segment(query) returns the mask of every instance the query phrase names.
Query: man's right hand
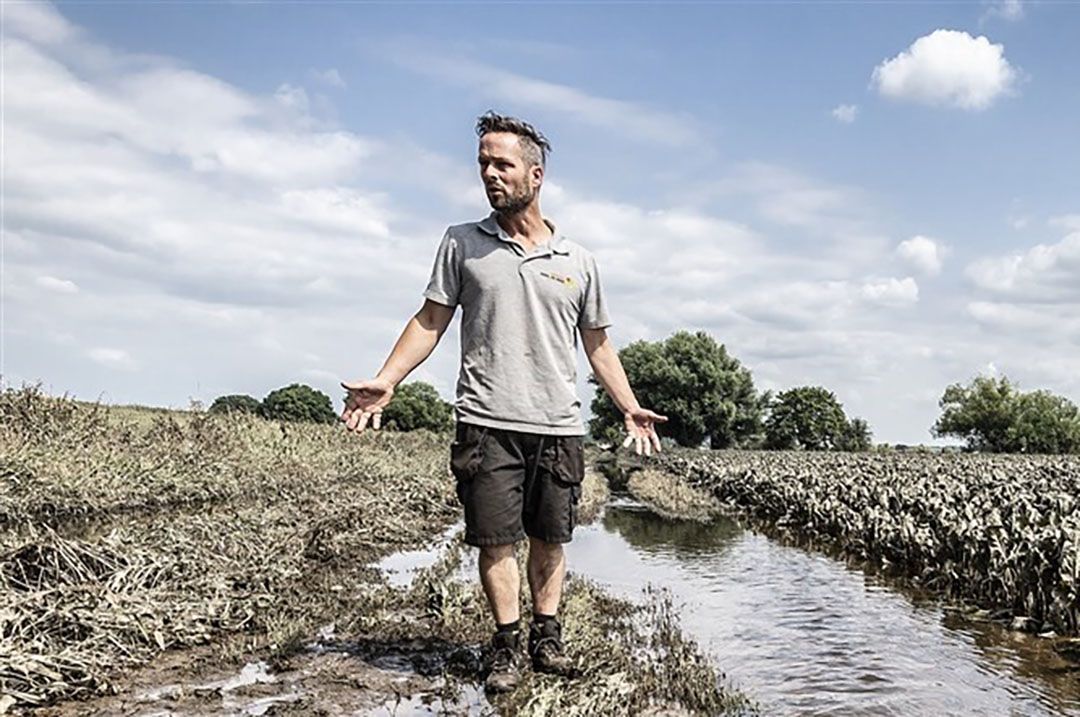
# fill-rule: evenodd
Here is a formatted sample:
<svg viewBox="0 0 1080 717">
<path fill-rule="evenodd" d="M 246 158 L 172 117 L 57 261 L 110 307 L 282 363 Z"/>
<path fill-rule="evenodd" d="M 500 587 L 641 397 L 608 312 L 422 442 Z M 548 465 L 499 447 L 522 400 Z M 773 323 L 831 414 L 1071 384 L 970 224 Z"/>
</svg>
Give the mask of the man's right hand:
<svg viewBox="0 0 1080 717">
<path fill-rule="evenodd" d="M 394 392 L 394 385 L 388 380 L 377 378 L 371 380 L 347 383 L 340 383 L 348 392 L 341 418 L 345 423 L 348 430 L 358 433 L 362 433 L 370 421 L 373 429 L 378 430 L 381 425 L 381 412 L 390 401 Z"/>
</svg>

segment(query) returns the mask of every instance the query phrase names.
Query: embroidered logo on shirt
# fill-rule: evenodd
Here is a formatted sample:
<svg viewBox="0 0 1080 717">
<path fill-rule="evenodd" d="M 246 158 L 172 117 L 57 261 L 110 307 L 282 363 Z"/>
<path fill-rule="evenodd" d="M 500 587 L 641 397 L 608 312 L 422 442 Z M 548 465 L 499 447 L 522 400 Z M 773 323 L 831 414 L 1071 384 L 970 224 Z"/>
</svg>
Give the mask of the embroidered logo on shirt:
<svg viewBox="0 0 1080 717">
<path fill-rule="evenodd" d="M 560 283 L 567 287 L 574 287 L 574 280 L 569 276 L 562 276 L 541 270 L 540 275 Z"/>
</svg>

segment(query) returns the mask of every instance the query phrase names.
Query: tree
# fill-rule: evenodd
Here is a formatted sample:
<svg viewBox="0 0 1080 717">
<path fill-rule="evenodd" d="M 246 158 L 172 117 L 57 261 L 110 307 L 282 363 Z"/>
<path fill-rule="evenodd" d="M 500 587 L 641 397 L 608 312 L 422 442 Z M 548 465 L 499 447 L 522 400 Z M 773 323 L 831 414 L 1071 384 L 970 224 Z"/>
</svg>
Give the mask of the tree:
<svg viewBox="0 0 1080 717">
<path fill-rule="evenodd" d="M 442 399 L 436 389 L 430 384 L 419 381 L 401 385 L 396 389 L 390 402 L 383 411 L 382 418 L 383 425 L 398 431 L 410 431 L 418 429 L 426 429 L 434 431 L 448 431 L 453 428 L 454 422 L 452 405 Z"/>
<path fill-rule="evenodd" d="M 952 436 L 965 439 L 968 450 L 1025 453 L 1080 453 L 1080 410 L 1069 400 L 1046 391 L 1021 392 L 1007 377 L 994 378 L 979 376 L 967 386 L 956 384 L 948 386 L 939 402 L 943 412 L 932 428 L 933 435 L 940 437 Z"/>
<path fill-rule="evenodd" d="M 220 396 L 214 400 L 208 411 L 215 414 L 237 412 L 257 415 L 260 411 L 261 402 L 249 395 L 236 394 Z"/>
<path fill-rule="evenodd" d="M 755 390 L 750 372 L 705 332 L 680 331 L 661 342 L 636 341 L 620 350 L 619 356 L 635 394 L 642 405 L 670 418 L 667 423 L 657 425 L 657 431 L 684 446 L 701 446 L 707 439 L 712 449 L 752 445 L 760 440 L 763 414 L 769 394 L 761 395 Z M 619 441 L 624 429 L 624 417 L 600 386 L 594 375 L 588 380 L 598 387 L 591 404 L 590 432 L 598 440 Z"/>
<path fill-rule="evenodd" d="M 946 388 L 939 402 L 942 413 L 932 428 L 932 433 L 937 437 L 953 436 L 964 439 L 971 450 L 999 452 L 1008 450 L 1008 432 L 1014 421 L 1017 404 L 1017 390 L 1006 377 L 995 378 L 979 376 L 974 379 L 969 387 L 954 383 Z"/>
<path fill-rule="evenodd" d="M 270 392 L 263 400 L 259 413 L 265 418 L 286 421 L 326 423 L 334 423 L 338 418 L 333 410 L 329 396 L 306 385 L 296 383 Z"/>
<path fill-rule="evenodd" d="M 872 432 L 867 421 L 861 418 L 855 418 L 848 421 L 844 432 L 836 448 L 841 451 L 856 452 L 868 451 L 873 447 Z"/>
<path fill-rule="evenodd" d="M 1014 420 L 1007 434 L 1007 442 L 1009 451 L 1027 453 L 1080 453 L 1080 410 L 1069 399 L 1041 390 L 1019 395 Z"/>
<path fill-rule="evenodd" d="M 865 421 L 855 419 L 860 422 L 853 427 L 848 421 L 841 404 L 833 393 L 822 387 L 807 386 L 790 389 L 778 394 L 770 409 L 769 416 L 765 423 L 765 446 L 772 449 L 845 450 L 847 445 L 861 441 L 869 442 L 869 429 Z"/>
</svg>

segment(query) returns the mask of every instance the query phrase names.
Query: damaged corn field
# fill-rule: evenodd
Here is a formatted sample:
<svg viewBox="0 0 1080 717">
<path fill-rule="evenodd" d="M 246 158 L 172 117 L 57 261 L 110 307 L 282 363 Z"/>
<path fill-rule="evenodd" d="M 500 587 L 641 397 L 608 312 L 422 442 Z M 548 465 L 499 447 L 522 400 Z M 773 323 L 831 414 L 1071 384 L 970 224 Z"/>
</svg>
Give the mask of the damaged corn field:
<svg viewBox="0 0 1080 717">
<path fill-rule="evenodd" d="M 480 653 L 492 627 L 476 579 L 458 569 L 464 549 L 455 535 L 441 559 L 404 586 L 391 586 L 376 564 L 387 555 L 431 544 L 461 519 L 447 462 L 449 436 L 421 432 L 348 434 L 339 427 L 278 423 L 240 414 L 212 415 L 202 412 L 138 412 L 48 396 L 35 387 L 0 393 L 0 713 L 11 710 L 60 715 L 120 712 L 140 680 L 153 666 L 172 661 L 189 681 L 261 659 L 278 675 L 307 675 L 273 713 L 331 714 L 343 703 L 359 713 L 412 698 L 439 701 L 447 714 L 735 714 L 752 710 L 680 631 L 671 602 L 659 593 L 633 604 L 612 598 L 596 586 L 574 577 L 566 587 L 564 625 L 582 674 L 572 682 L 532 675 L 516 691 L 491 702 L 478 693 Z M 379 659 L 408 665 L 416 681 L 392 682 L 359 668 Z M 200 693 L 179 692 L 170 703 L 178 714 L 217 713 Z M 608 495 L 602 480 L 591 473 L 581 514 L 596 512 Z M 329 653 L 345 661 L 323 676 L 309 663 Z M 356 670 L 355 680 L 343 687 L 347 671 Z"/>
<path fill-rule="evenodd" d="M 1053 636 L 1078 636 L 1080 628 L 1080 458 L 1073 456 L 1014 456 L 917 452 L 831 453 L 797 452 L 719 452 L 673 451 L 656 460 L 669 474 L 754 518 L 771 531 L 810 541 L 877 567 L 944 596 L 974 606 L 1017 629 Z"/>
</svg>

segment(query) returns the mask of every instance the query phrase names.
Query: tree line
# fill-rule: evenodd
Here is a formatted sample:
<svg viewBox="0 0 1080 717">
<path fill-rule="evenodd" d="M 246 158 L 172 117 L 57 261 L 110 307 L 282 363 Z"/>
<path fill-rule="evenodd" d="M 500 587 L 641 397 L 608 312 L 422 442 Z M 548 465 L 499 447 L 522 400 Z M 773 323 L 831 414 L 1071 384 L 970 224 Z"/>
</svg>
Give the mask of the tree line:
<svg viewBox="0 0 1080 717">
<path fill-rule="evenodd" d="M 295 383 L 272 391 L 261 401 L 249 395 L 237 394 L 220 396 L 214 400 L 209 409 L 211 413 L 242 412 L 273 420 L 323 423 L 333 423 L 339 420 L 328 395 L 307 385 Z M 436 431 L 449 431 L 454 425 L 452 405 L 441 399 L 435 387 L 423 382 L 413 382 L 400 385 L 395 391 L 392 401 L 383 411 L 383 426 L 391 430 L 406 431 L 425 429 Z"/>
<path fill-rule="evenodd" d="M 680 331 L 662 341 L 635 341 L 619 351 L 619 357 L 640 402 L 671 419 L 657 429 L 665 440 L 690 447 L 796 450 L 866 451 L 873 447 L 871 426 L 862 418 L 848 416 L 833 391 L 820 386 L 799 386 L 775 393 L 756 390 L 750 371 L 707 333 Z M 1023 392 L 1006 378 L 976 377 L 969 385 L 948 385 L 939 403 L 942 413 L 931 429 L 932 436 L 963 439 L 966 450 L 1019 453 L 1080 453 L 1080 410 L 1069 400 L 1046 391 Z M 303 384 L 293 384 L 270 392 L 262 401 L 246 395 L 219 396 L 210 407 L 211 412 L 243 411 L 271 419 L 333 423 L 338 419 L 327 395 Z M 413 382 L 400 385 L 383 413 L 383 426 L 391 430 L 451 430 L 454 421 L 452 408 L 429 383 Z M 597 387 L 591 405 L 590 434 L 599 442 L 620 442 L 624 418 L 593 376 L 588 381 Z"/>
</svg>

